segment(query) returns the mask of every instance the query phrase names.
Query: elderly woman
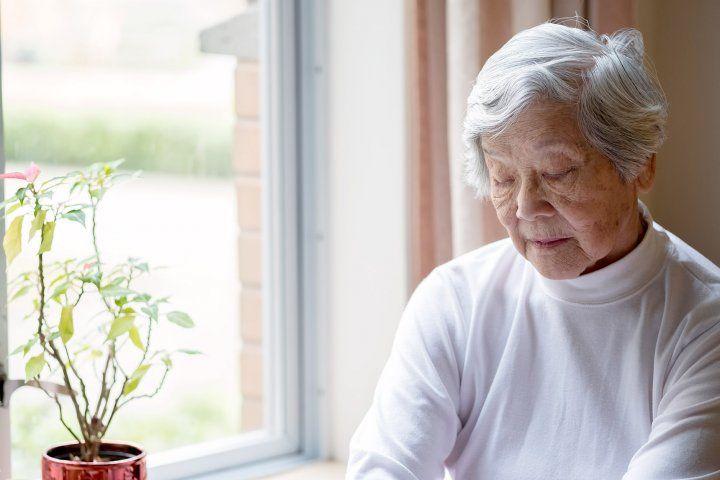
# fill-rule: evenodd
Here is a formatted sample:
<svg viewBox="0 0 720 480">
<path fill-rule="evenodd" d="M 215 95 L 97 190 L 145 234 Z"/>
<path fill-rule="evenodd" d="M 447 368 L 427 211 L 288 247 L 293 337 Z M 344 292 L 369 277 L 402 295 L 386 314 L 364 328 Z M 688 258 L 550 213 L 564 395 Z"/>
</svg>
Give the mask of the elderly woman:
<svg viewBox="0 0 720 480">
<path fill-rule="evenodd" d="M 548 22 L 517 34 L 485 62 L 469 97 L 464 131 L 469 149 L 469 183 L 490 199 L 510 237 L 464 254 L 434 269 L 417 287 L 403 313 L 388 361 L 379 380 L 371 406 L 352 438 L 346 479 L 442 479 L 445 473 L 458 480 L 585 479 L 720 479 L 720 268 L 656 222 L 637 195 L 652 188 L 656 153 L 664 138 L 667 104 L 658 82 L 644 65 L 641 33 L 628 28 L 607 36 Z"/>
</svg>

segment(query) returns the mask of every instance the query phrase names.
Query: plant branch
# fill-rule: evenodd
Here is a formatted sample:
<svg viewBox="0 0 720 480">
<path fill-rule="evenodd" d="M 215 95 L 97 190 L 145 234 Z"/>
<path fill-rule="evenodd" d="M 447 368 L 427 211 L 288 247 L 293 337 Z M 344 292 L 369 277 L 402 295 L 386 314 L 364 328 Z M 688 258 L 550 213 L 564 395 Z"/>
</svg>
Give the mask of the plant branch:
<svg viewBox="0 0 720 480">
<path fill-rule="evenodd" d="M 159 384 L 156 388 L 151 394 L 147 394 L 131 397 L 122 402 L 118 405 L 118 409 L 120 409 L 131 401 L 136 400 L 142 398 L 152 398 L 161 390 L 163 386 L 170 368 L 166 366 L 164 373 Z"/>
<path fill-rule="evenodd" d="M 62 406 L 58 398 L 57 394 L 50 394 L 42 385 L 39 381 L 36 384 L 48 397 L 54 400 L 58 408 L 61 422 L 66 429 L 75 439 L 78 443 L 82 443 L 78 435 L 76 435 L 72 428 L 68 426 L 64 418 Z"/>
<path fill-rule="evenodd" d="M 39 303 L 38 328 L 38 334 L 40 342 L 44 350 L 48 350 L 46 344 L 49 344 L 50 348 L 49 352 L 59 365 L 62 371 L 64 381 L 69 391 L 81 431 L 83 432 L 83 436 L 87 439 L 87 422 L 80 409 L 79 403 L 62 356 L 56 347 L 53 340 L 46 339 L 42 331 L 42 326 L 46 323 L 44 311 L 45 305 L 45 281 L 43 257 L 43 253 L 38 253 L 38 267 L 39 289 L 40 296 Z M 31 183 L 30 190 L 35 197 L 36 206 L 40 206 L 38 197 L 33 185 Z M 44 239 L 44 229 L 41 229 L 41 245 Z"/>
</svg>

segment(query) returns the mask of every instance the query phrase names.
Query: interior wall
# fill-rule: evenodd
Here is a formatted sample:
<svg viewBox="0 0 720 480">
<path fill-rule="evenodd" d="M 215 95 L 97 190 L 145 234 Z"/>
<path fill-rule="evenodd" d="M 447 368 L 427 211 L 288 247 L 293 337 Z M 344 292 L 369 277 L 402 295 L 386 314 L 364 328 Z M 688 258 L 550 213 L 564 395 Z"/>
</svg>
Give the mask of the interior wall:
<svg viewBox="0 0 720 480">
<path fill-rule="evenodd" d="M 720 2 L 712 0 L 695 0 L 687 3 L 674 0 L 642 0 L 638 6 L 639 27 L 645 38 L 646 50 L 655 64 L 661 84 L 669 100 L 668 137 L 657 158 L 656 184 L 647 199 L 656 221 L 677 235 L 715 263 L 720 265 L 720 162 L 718 158 L 720 149 L 720 92 L 717 87 L 720 82 L 720 57 L 717 53 L 720 42 Z"/>
<path fill-rule="evenodd" d="M 376 383 L 389 354 L 399 319 L 405 304 L 407 279 L 406 153 L 404 18 L 404 2 L 379 0 L 330 0 L 328 4 L 328 115 L 329 241 L 328 276 L 330 363 L 329 397 L 332 412 L 322 412 L 329 415 L 330 455 L 342 462 L 347 461 L 349 439 L 370 405 Z"/>
</svg>

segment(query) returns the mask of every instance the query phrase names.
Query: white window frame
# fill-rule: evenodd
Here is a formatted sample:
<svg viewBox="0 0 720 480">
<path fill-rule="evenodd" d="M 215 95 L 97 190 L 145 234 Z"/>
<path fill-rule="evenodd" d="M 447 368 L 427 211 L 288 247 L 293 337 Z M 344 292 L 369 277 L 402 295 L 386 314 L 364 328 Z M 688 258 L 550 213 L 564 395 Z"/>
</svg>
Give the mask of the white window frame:
<svg viewBox="0 0 720 480">
<path fill-rule="evenodd" d="M 244 434 L 234 439 L 218 440 L 149 455 L 149 478 L 156 480 L 237 480 L 271 474 L 327 456 L 327 421 L 319 412 L 327 411 L 326 384 L 325 298 L 319 285 L 325 284 L 326 194 L 324 144 L 321 137 L 324 127 L 325 57 L 324 0 L 259 0 L 259 31 L 263 160 L 263 298 L 270 299 L 263 310 L 263 344 L 264 430 Z M 7 365 L 8 345 L 5 264 L 4 255 L 0 255 L 0 363 Z M 10 454 L 9 409 L 0 407 L 0 479 L 8 476 Z M 2 123 L 0 120 L 0 169 L 5 170 Z M 2 108 L 2 93 L 0 89 L 0 112 Z"/>
</svg>

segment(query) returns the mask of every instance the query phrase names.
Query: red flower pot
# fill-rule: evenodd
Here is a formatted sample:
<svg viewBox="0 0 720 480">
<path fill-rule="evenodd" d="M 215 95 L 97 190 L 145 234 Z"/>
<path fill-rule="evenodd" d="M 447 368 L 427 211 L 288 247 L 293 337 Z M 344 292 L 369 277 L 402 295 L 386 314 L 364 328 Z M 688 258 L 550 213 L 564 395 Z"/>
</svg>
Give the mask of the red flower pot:
<svg viewBox="0 0 720 480">
<path fill-rule="evenodd" d="M 49 448 L 43 456 L 42 463 L 42 480 L 147 480 L 146 463 L 146 452 L 138 446 L 126 443 L 102 442 L 100 450 L 100 457 L 107 460 L 100 462 L 86 462 L 70 460 L 75 455 L 79 455 L 80 449 L 77 442 L 57 445 Z"/>
</svg>

